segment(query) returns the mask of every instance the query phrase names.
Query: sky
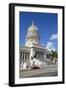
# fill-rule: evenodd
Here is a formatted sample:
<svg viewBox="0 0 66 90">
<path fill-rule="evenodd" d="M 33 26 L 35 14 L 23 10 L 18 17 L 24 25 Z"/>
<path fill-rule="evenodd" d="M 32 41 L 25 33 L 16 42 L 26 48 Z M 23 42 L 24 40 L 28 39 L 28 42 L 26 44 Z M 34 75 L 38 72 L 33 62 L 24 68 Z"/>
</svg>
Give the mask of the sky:
<svg viewBox="0 0 66 90">
<path fill-rule="evenodd" d="M 58 44 L 57 40 L 58 40 L 57 36 L 58 28 L 58 20 L 57 22 L 58 18 L 58 17 L 56 13 L 44 13 L 30 12 L 20 12 L 19 15 L 19 31 L 20 29 L 19 38 L 19 42 L 20 46 L 23 45 L 24 47 L 25 43 L 25 39 L 28 29 L 29 26 L 31 26 L 33 20 L 35 24 L 38 28 L 38 30 L 40 37 L 40 42 L 41 44 L 46 46 L 46 47 L 50 49 L 57 50 L 58 48 Z"/>
</svg>

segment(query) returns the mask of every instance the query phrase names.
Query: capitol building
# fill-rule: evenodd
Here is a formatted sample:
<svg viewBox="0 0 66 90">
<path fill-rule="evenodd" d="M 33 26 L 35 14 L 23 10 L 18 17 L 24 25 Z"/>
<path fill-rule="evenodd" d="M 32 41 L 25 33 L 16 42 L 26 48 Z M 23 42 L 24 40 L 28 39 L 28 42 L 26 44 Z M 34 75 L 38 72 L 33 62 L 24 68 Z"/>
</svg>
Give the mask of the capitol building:
<svg viewBox="0 0 66 90">
<path fill-rule="evenodd" d="M 25 45 L 24 46 L 20 46 L 19 48 L 20 58 L 20 67 L 21 71 L 23 69 L 31 69 L 35 67 L 36 68 L 44 68 L 45 64 L 46 66 L 49 61 L 50 61 L 47 57 L 47 55 L 51 54 L 51 51 L 48 51 L 45 46 L 42 46 L 40 42 L 40 35 L 38 31 L 39 31 L 38 27 L 33 23 L 35 22 L 32 22 L 31 26 L 28 27 L 27 32 L 25 39 Z"/>
</svg>

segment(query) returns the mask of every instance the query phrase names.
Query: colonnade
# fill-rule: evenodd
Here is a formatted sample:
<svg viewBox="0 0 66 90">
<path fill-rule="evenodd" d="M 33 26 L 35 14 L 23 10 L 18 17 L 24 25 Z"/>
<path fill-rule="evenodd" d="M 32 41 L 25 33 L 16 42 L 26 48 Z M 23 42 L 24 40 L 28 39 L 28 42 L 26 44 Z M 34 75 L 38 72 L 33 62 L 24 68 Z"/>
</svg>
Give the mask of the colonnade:
<svg viewBox="0 0 66 90">
<path fill-rule="evenodd" d="M 36 57 L 40 60 L 44 60 L 44 52 L 40 52 L 36 51 Z"/>
<path fill-rule="evenodd" d="M 29 60 L 29 52 L 27 52 L 21 51 L 20 54 L 20 59 L 23 60 Z"/>
</svg>

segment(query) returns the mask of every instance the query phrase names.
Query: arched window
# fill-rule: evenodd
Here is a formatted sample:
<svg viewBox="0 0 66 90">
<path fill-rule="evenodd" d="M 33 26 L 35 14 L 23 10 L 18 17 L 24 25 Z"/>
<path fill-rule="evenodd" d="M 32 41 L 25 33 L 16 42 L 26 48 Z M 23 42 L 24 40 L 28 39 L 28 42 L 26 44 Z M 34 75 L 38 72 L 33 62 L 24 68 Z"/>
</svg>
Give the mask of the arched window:
<svg viewBox="0 0 66 90">
<path fill-rule="evenodd" d="M 32 33 L 33 35 L 33 30 Z"/>
</svg>

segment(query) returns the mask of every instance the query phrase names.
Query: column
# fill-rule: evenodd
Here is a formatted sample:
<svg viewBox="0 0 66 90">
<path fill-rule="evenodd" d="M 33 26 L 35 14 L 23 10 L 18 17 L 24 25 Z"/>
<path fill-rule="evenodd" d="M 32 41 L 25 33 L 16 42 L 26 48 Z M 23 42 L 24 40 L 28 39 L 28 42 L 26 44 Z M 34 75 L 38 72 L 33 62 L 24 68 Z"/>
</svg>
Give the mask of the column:
<svg viewBox="0 0 66 90">
<path fill-rule="evenodd" d="M 41 52 L 39 52 L 39 58 L 41 62 Z"/>
<path fill-rule="evenodd" d="M 24 54 L 24 61 L 25 59 L 25 52 Z"/>
<path fill-rule="evenodd" d="M 40 58 L 40 51 L 39 53 L 39 60 Z"/>
<path fill-rule="evenodd" d="M 37 53 L 37 57 L 39 60 L 38 55 L 39 57 L 38 52 L 38 50 Z"/>
<path fill-rule="evenodd" d="M 44 60 L 44 53 L 42 51 L 42 60 Z"/>
<path fill-rule="evenodd" d="M 26 61 L 26 56 L 25 58 L 26 53 L 24 53 L 24 57 Z"/>
<path fill-rule="evenodd" d="M 38 53 L 38 60 L 39 58 L 39 51 Z"/>
<path fill-rule="evenodd" d="M 41 54 L 40 59 L 41 61 L 42 59 L 42 52 L 41 52 L 40 56 Z"/>
<path fill-rule="evenodd" d="M 42 51 L 41 53 L 41 62 L 42 60 Z"/>
<path fill-rule="evenodd" d="M 43 53 L 43 62 L 44 60 L 44 51 Z"/>
<path fill-rule="evenodd" d="M 39 51 L 39 58 L 41 62 L 41 53 Z"/>
<path fill-rule="evenodd" d="M 29 56 L 29 52 L 27 52 L 27 59 L 28 69 L 32 69 L 31 68 L 30 60 L 31 60 Z"/>
<path fill-rule="evenodd" d="M 26 51 L 25 53 L 25 61 L 26 59 Z"/>
<path fill-rule="evenodd" d="M 21 59 L 23 59 L 23 51 L 21 54 Z"/>
<path fill-rule="evenodd" d="M 33 48 L 31 48 L 30 57 L 33 57 L 35 54 L 35 52 Z"/>
<path fill-rule="evenodd" d="M 28 54 L 28 61 L 29 59 L 29 52 Z"/>
<path fill-rule="evenodd" d="M 42 59 L 42 51 L 41 53 L 41 61 Z"/>
<path fill-rule="evenodd" d="M 46 61 L 46 50 L 44 53 L 44 61 Z"/>
<path fill-rule="evenodd" d="M 28 60 L 28 55 L 26 51 L 26 60 Z"/>
<path fill-rule="evenodd" d="M 39 52 L 38 54 L 38 60 L 39 58 Z"/>
<path fill-rule="evenodd" d="M 28 61 L 28 53 L 26 53 L 26 58 Z"/>
</svg>

